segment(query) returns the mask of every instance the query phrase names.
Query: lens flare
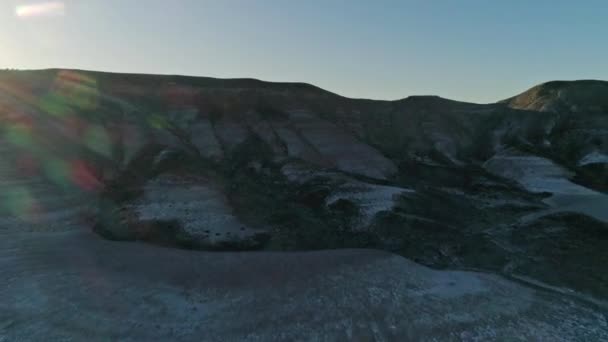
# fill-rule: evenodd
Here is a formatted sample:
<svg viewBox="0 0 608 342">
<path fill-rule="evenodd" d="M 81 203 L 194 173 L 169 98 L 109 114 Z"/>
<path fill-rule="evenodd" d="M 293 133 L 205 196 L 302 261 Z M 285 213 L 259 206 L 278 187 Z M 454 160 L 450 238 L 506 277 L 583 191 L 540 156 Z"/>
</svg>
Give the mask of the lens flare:
<svg viewBox="0 0 608 342">
<path fill-rule="evenodd" d="M 107 157 L 111 157 L 111 143 L 110 138 L 106 130 L 102 126 L 98 125 L 91 125 L 87 130 L 85 134 L 84 141 L 86 146 L 93 151 L 103 156 Z"/>
<path fill-rule="evenodd" d="M 14 124 L 16 125 L 9 126 L 5 134 L 5 138 L 15 146 L 22 147 L 30 147 L 32 144 L 32 140 L 30 132 L 31 132 L 31 128 L 26 125 L 20 124 Z"/>
<path fill-rule="evenodd" d="M 38 17 L 45 16 L 60 16 L 65 14 L 65 4 L 60 1 L 48 1 L 50 2 L 45 2 L 29 4 L 25 5 L 18 5 L 15 10 L 16 16 L 22 18 Z"/>
<path fill-rule="evenodd" d="M 29 189 L 22 187 L 17 187 L 7 190 L 3 195 L 4 203 L 4 207 L 8 209 L 11 214 L 17 217 L 25 219 L 30 212 L 33 206 L 34 200 L 30 193 Z"/>
<path fill-rule="evenodd" d="M 72 184 L 71 182 L 70 165 L 66 162 L 61 159 L 49 159 L 44 162 L 43 166 L 43 170 L 48 178 L 57 185 L 62 187 L 67 188 Z"/>
<path fill-rule="evenodd" d="M 88 191 L 96 191 L 100 190 L 103 186 L 101 182 L 92 167 L 87 163 L 81 160 L 76 160 L 71 163 L 71 170 L 72 182 L 78 186 L 83 190 Z"/>
<path fill-rule="evenodd" d="M 99 100 L 99 93 L 96 80 L 81 73 L 69 71 L 62 71 L 58 73 L 53 90 L 55 94 L 61 97 L 65 103 L 83 110 L 92 110 L 97 108 Z"/>
<path fill-rule="evenodd" d="M 162 115 L 158 114 L 152 114 L 147 117 L 147 121 L 150 126 L 157 129 L 162 129 L 168 127 L 168 123 L 167 121 Z"/>
</svg>

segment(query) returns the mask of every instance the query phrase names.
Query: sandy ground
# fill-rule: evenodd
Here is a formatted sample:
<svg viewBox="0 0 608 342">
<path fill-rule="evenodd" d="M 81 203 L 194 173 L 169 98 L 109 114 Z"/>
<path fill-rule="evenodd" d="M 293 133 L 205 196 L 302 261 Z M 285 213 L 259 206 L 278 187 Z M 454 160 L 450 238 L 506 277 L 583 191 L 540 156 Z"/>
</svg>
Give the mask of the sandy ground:
<svg viewBox="0 0 608 342">
<path fill-rule="evenodd" d="M 608 324 L 606 316 L 599 309 L 570 297 L 517 284 L 494 275 L 470 272 L 432 270 L 391 254 L 369 250 L 349 250 L 289 253 L 254 252 L 226 253 L 186 251 L 152 246 L 138 243 L 104 241 L 86 230 L 55 233 L 1 233 L 0 245 L 0 341 L 162 341 L 347 341 L 463 340 L 467 341 L 496 340 L 591 341 L 608 340 Z"/>
</svg>

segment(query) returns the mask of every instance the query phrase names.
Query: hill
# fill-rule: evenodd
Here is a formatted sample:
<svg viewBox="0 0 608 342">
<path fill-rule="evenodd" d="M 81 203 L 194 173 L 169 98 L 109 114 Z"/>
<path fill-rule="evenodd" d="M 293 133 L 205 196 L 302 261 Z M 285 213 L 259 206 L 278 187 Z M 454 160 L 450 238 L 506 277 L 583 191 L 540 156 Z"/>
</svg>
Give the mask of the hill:
<svg viewBox="0 0 608 342">
<path fill-rule="evenodd" d="M 569 288 L 584 296 L 608 299 L 608 280 L 602 271 L 608 256 L 606 233 L 608 174 L 608 119 L 606 81 L 548 82 L 507 100 L 485 105 L 453 101 L 434 96 L 415 96 L 396 101 L 350 99 L 304 83 L 274 83 L 248 79 L 224 79 L 163 75 L 122 74 L 56 69 L 52 70 L 0 72 L 1 180 L 0 230 L 7 232 L 45 232 L 92 229 L 102 237 L 114 240 L 136 240 L 179 248 L 217 250 L 304 250 L 346 248 L 375 248 L 393 252 L 428 266 L 439 268 L 471 268 L 504 274 L 529 277 L 552 286 Z"/>
</svg>

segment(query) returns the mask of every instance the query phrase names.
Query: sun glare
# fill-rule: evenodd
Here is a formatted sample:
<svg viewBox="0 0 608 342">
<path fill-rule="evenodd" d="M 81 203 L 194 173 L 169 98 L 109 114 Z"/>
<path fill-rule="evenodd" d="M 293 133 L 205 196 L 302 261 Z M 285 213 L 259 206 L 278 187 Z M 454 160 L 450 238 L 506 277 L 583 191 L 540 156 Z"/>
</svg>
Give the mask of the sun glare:
<svg viewBox="0 0 608 342">
<path fill-rule="evenodd" d="M 16 16 L 21 18 L 25 18 L 45 16 L 60 16 L 65 14 L 65 4 L 60 1 L 47 1 L 49 2 L 36 3 L 24 5 L 20 5 L 16 7 L 15 12 Z"/>
</svg>

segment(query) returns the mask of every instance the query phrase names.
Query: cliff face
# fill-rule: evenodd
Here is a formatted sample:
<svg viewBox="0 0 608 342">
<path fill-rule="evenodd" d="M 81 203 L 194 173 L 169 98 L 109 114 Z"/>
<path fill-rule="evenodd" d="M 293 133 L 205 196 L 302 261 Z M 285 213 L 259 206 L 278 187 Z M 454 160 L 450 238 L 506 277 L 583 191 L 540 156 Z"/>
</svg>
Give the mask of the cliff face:
<svg viewBox="0 0 608 342">
<path fill-rule="evenodd" d="M 0 112 L 2 120 L 2 227 L 6 231 L 75 229 L 88 226 L 104 237 L 117 240 L 145 240 L 156 244 L 199 249 L 259 249 L 282 250 L 352 247 L 372 247 L 393 251 L 427 265 L 438 267 L 470 267 L 534 277 L 529 256 L 547 249 L 554 241 L 573 242 L 604 256 L 608 248 L 597 237 L 605 232 L 608 203 L 603 192 L 608 188 L 608 119 L 606 82 L 549 82 L 501 103 L 485 105 L 458 102 L 435 97 L 411 97 L 397 101 L 377 101 L 345 98 L 306 84 L 265 82 L 247 79 L 226 80 L 194 77 L 115 74 L 73 70 L 44 70 L 0 73 Z M 559 275 L 541 280 L 606 297 L 606 282 L 600 281 L 590 287 L 575 281 L 571 273 L 583 264 L 594 270 L 599 264 L 567 249 L 558 253 L 568 267 L 547 263 Z M 521 248 L 519 231 L 528 227 L 540 227 L 540 238 L 526 239 Z M 551 230 L 562 211 L 571 212 L 559 230 Z M 584 221 L 588 234 L 563 234 L 563 230 L 574 232 Z M 578 203 L 595 203 L 591 209 Z"/>
</svg>

